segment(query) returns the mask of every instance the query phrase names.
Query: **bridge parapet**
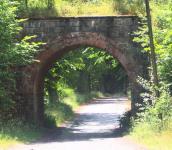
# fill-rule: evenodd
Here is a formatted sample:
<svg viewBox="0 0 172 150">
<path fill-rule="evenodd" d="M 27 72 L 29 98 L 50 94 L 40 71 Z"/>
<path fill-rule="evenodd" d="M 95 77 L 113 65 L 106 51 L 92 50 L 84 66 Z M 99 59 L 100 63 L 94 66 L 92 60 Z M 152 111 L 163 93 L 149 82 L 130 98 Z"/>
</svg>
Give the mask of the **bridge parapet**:
<svg viewBox="0 0 172 150">
<path fill-rule="evenodd" d="M 52 39 L 58 35 L 61 35 L 73 32 L 96 32 L 101 33 L 108 37 L 113 38 L 124 39 L 125 37 L 125 40 L 130 39 L 131 35 L 131 33 L 137 29 L 138 25 L 138 17 L 134 16 L 105 16 L 103 17 L 69 17 L 49 18 L 45 19 L 37 18 L 37 19 L 32 18 L 23 24 L 24 29 L 23 31 L 23 35 L 31 35 L 35 34 L 38 36 L 36 40 L 42 41 L 46 41 Z"/>
</svg>

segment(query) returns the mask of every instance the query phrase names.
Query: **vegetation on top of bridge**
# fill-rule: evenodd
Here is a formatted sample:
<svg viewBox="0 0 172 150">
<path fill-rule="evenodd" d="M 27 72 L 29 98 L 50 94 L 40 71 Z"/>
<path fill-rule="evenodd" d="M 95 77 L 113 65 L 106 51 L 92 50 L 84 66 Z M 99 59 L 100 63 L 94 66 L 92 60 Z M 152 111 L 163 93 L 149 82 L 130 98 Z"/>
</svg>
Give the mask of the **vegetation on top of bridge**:
<svg viewBox="0 0 172 150">
<path fill-rule="evenodd" d="M 21 41 L 16 38 L 21 28 L 19 25 L 20 20 L 16 20 L 17 17 L 27 17 L 68 16 L 91 15 L 103 15 L 126 14 L 138 14 L 144 16 L 144 5 L 142 0 L 129 0 L 125 1 L 119 0 L 92 0 L 88 1 L 74 0 L 67 1 L 63 0 L 55 0 L 53 4 L 51 0 L 41 1 L 30 1 L 18 0 L 19 11 L 17 11 L 16 3 L 12 0 L 4 0 L 0 2 L 0 89 L 0 146 L 8 141 L 26 141 L 32 138 L 37 138 L 41 135 L 38 129 L 23 121 L 18 121 L 15 117 L 19 118 L 21 113 L 17 108 L 21 108 L 20 98 L 15 94 L 16 90 L 16 78 L 22 75 L 12 66 L 19 66 L 19 71 L 26 64 L 33 62 L 33 57 L 39 46 L 39 43 L 28 43 L 29 38 L 28 37 Z M 160 82 L 162 83 L 158 89 L 160 93 L 160 97 L 157 97 L 152 89 L 157 88 L 151 83 L 141 80 L 142 85 L 145 87 L 148 93 L 144 94 L 144 102 L 141 108 L 141 113 L 138 114 L 139 119 L 133 121 L 132 135 L 149 146 L 157 149 L 171 149 L 171 144 L 169 137 L 171 138 L 172 122 L 172 102 L 171 98 L 172 88 L 172 78 L 171 74 L 172 68 L 172 12 L 172 4 L 171 0 L 150 0 L 153 18 L 153 28 L 155 40 L 155 48 L 157 56 L 158 73 Z M 78 103 L 83 102 L 88 98 L 85 93 L 92 92 L 89 90 L 98 90 L 100 87 L 100 83 L 102 80 L 102 65 L 105 72 L 107 72 L 111 69 L 113 69 L 115 73 L 119 73 L 117 78 L 124 74 L 120 72 L 121 68 L 116 61 L 112 61 L 111 57 L 103 53 L 99 53 L 95 48 L 93 53 L 86 48 L 85 47 L 78 53 L 71 53 L 69 54 L 54 65 L 54 68 L 47 74 L 45 82 L 45 104 L 47 108 L 47 119 L 51 125 L 54 121 L 61 122 L 61 119 L 69 119 L 64 112 L 64 109 L 69 110 L 68 113 L 72 114 L 71 107 L 75 107 Z M 149 54 L 149 46 L 147 32 L 147 27 L 143 20 L 141 29 L 137 32 L 137 36 L 134 40 L 142 45 L 143 49 L 142 50 L 143 52 L 147 51 Z M 85 78 L 93 84 L 83 83 L 82 84 L 87 86 L 80 88 L 76 77 Z M 55 112 L 49 101 L 56 96 L 56 104 L 62 104 L 55 108 Z M 76 94 L 77 89 L 81 89 L 85 96 Z M 73 99 L 74 104 L 70 104 L 69 99 Z M 50 79 L 59 79 L 52 83 Z M 94 72 L 91 76 L 88 77 L 88 73 Z M 102 90 L 110 90 L 106 87 L 103 87 Z M 75 59 L 75 55 L 79 55 L 79 59 Z M 55 89 L 59 94 L 51 92 Z M 104 77 L 109 78 L 109 74 Z M 155 143 L 159 142 L 158 147 Z M 68 98 L 71 94 L 73 97 Z M 94 74 L 96 70 L 97 75 Z M 166 139 L 169 143 L 165 142 Z M 59 114 L 61 115 L 59 120 Z"/>
<path fill-rule="evenodd" d="M 19 0 L 20 4 L 20 13 L 19 13 L 21 17 L 46 17 L 67 16 L 104 16 L 125 15 L 135 15 L 141 12 L 144 13 L 143 1 L 133 0 L 82 0 L 68 0 L 70 1 L 64 0 L 33 0 L 35 1 L 29 0 L 22 0 L 24 1 Z"/>
</svg>

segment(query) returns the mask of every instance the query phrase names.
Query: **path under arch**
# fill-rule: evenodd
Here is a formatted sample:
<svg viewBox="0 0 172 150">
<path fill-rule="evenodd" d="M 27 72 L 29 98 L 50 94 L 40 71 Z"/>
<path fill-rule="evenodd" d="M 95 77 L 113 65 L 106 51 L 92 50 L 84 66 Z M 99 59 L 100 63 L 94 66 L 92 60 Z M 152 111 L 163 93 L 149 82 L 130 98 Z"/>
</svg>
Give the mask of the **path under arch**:
<svg viewBox="0 0 172 150">
<path fill-rule="evenodd" d="M 10 150 L 57 150 L 55 149 L 64 150 L 103 150 L 146 150 L 146 148 L 138 144 L 127 137 L 123 136 L 121 131 L 119 128 L 119 118 L 128 108 L 128 99 L 125 97 L 114 96 L 116 97 L 103 98 L 94 100 L 90 104 L 80 107 L 82 108 L 78 111 L 74 120 L 64 125 L 60 128 L 55 129 L 51 130 L 47 133 L 45 137 L 34 143 L 26 145 L 20 145 L 14 149 L 14 147 Z"/>
</svg>

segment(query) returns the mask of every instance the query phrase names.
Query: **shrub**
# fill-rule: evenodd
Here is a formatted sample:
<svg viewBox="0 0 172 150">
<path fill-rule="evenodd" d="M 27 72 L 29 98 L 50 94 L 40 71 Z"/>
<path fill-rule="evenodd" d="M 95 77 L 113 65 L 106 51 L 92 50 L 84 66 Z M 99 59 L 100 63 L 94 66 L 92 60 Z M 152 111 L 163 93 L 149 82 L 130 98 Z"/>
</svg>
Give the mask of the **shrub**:
<svg viewBox="0 0 172 150">
<path fill-rule="evenodd" d="M 60 102 L 56 103 L 52 103 L 46 106 L 45 112 L 46 116 L 46 125 L 49 127 L 62 125 L 61 124 L 68 120 L 72 119 L 74 112 L 73 114 L 72 108 L 68 105 L 64 103 Z"/>
<path fill-rule="evenodd" d="M 82 94 L 76 93 L 73 89 L 67 88 L 66 88 L 61 91 L 61 96 L 60 101 L 59 101 L 55 103 L 46 103 L 45 110 L 45 122 L 47 127 L 53 127 L 58 126 L 67 121 L 72 119 L 74 115 L 74 111 L 79 105 L 84 104 L 88 102 L 93 99 L 93 98 L 102 96 L 103 95 L 99 92 L 92 92 L 89 94 Z"/>
<path fill-rule="evenodd" d="M 170 125 L 172 121 L 172 100 L 168 87 L 169 86 L 162 83 L 161 84 L 160 88 L 156 89 L 159 91 L 160 95 L 159 97 L 156 97 L 153 90 L 155 88 L 150 83 L 143 80 L 142 84 L 144 84 L 143 86 L 146 88 L 148 92 L 143 94 L 142 94 L 144 102 L 142 106 L 140 108 L 140 112 L 137 114 L 138 116 L 134 123 L 134 127 L 144 123 L 152 130 L 158 132 L 159 132 L 170 129 L 171 127 Z"/>
<path fill-rule="evenodd" d="M 5 121 L 0 120 L 0 149 L 6 147 L 8 147 L 19 142 L 23 142 L 25 143 L 32 142 L 37 139 L 41 137 L 43 129 L 38 128 L 36 125 L 29 124 L 21 120 L 17 119 L 14 119 L 9 121 L 3 122 Z"/>
<path fill-rule="evenodd" d="M 33 60 L 34 55 L 38 48 L 40 43 L 38 44 L 34 43 L 30 43 L 27 41 L 31 39 L 31 37 L 26 37 L 22 40 L 21 41 L 17 40 L 16 36 L 18 35 L 20 30 L 22 29 L 19 24 L 22 20 L 15 19 L 17 18 L 17 3 L 9 0 L 2 0 L 4 1 L 0 1 L 0 52 L 0 117 L 2 120 L 2 117 L 7 119 L 9 117 L 13 116 L 13 114 L 16 114 L 17 109 L 16 105 L 16 101 L 14 101 L 15 94 L 16 90 L 16 78 L 18 73 L 14 68 L 20 67 L 27 64 L 32 62 Z"/>
</svg>

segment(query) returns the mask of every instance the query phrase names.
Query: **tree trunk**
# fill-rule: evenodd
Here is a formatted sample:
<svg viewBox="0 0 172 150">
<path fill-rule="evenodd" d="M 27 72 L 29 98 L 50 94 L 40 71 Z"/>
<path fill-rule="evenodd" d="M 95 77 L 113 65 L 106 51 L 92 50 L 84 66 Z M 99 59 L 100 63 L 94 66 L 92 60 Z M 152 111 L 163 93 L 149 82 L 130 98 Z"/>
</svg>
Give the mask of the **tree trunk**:
<svg viewBox="0 0 172 150">
<path fill-rule="evenodd" d="M 90 79 L 89 74 L 85 71 L 80 71 L 80 73 L 77 87 L 77 91 L 81 93 L 85 94 L 90 92 Z"/>
<path fill-rule="evenodd" d="M 56 89 L 52 88 L 48 87 L 50 88 L 47 88 L 49 100 L 50 103 L 54 103 L 59 101 L 59 97 L 57 92 Z"/>
<path fill-rule="evenodd" d="M 48 9 L 52 9 L 53 7 L 54 0 L 48 0 L 47 3 L 47 5 Z"/>
<path fill-rule="evenodd" d="M 151 51 L 150 55 L 151 59 L 152 70 L 153 78 L 153 83 L 156 84 L 154 85 L 158 87 L 159 84 L 158 79 L 157 69 L 156 58 L 154 43 L 153 33 L 152 26 L 152 22 L 150 10 L 149 0 L 145 0 L 146 11 L 147 17 L 148 32 L 149 36 L 150 44 L 150 53 Z M 156 94 L 156 96 L 159 96 L 159 94 L 157 90 L 155 90 Z"/>
<path fill-rule="evenodd" d="M 25 7 L 28 8 L 28 0 L 25 0 Z"/>
</svg>

